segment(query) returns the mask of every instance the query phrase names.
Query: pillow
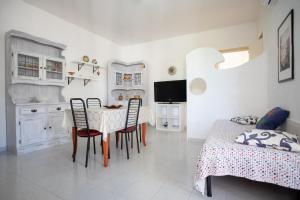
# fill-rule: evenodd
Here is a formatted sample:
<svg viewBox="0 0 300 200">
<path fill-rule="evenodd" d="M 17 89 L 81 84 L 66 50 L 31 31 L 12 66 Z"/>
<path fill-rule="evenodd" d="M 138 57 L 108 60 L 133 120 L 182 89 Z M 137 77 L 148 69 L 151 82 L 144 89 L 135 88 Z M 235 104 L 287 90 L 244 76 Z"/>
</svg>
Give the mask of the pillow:
<svg viewBox="0 0 300 200">
<path fill-rule="evenodd" d="M 243 125 L 253 125 L 257 123 L 258 117 L 254 116 L 239 116 L 241 117 L 236 117 L 231 119 L 230 121 Z"/>
<path fill-rule="evenodd" d="M 277 108 L 274 108 L 270 111 L 257 122 L 256 127 L 258 129 L 270 130 L 274 130 L 279 126 L 285 122 L 289 115 L 289 111 L 283 109 L 279 107 L 275 107 Z"/>
<path fill-rule="evenodd" d="M 239 135 L 235 140 L 236 142 L 241 144 L 250 145 L 267 148 L 271 148 L 288 151 L 299 152 L 300 152 L 300 145 L 296 135 L 291 134 L 283 131 L 252 129 L 254 130 L 248 131 L 247 131 Z"/>
</svg>

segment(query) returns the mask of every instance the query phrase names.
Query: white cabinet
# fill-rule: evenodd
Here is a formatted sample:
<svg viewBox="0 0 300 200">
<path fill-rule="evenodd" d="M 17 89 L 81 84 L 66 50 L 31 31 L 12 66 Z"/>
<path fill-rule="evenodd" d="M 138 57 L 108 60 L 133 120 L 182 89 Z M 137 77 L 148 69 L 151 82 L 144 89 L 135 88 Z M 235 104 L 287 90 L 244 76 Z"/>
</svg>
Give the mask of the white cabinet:
<svg viewBox="0 0 300 200">
<path fill-rule="evenodd" d="M 173 131 L 182 131 L 183 127 L 184 127 L 184 123 L 183 118 L 184 120 L 183 113 L 184 105 L 182 104 L 171 104 L 161 103 L 157 103 L 156 106 L 156 127 L 158 130 Z"/>
<path fill-rule="evenodd" d="M 44 148 L 59 143 L 65 139 L 67 140 L 68 132 L 62 125 L 64 115 L 64 111 L 68 104 L 33 104 L 31 105 L 18 105 L 16 109 L 16 117 L 17 121 L 16 128 L 17 126 L 16 143 L 16 150 L 15 150 L 18 154 Z"/>
<path fill-rule="evenodd" d="M 127 63 L 120 61 L 114 60 L 108 63 L 108 104 L 116 104 L 127 105 L 129 99 L 134 97 L 142 99 L 143 105 L 148 105 L 148 70 L 144 62 L 140 61 L 136 62 Z"/>
<path fill-rule="evenodd" d="M 24 118 L 21 120 L 20 121 L 20 137 L 19 144 L 23 145 L 27 145 L 35 143 L 44 141 L 47 137 L 46 132 L 47 128 L 46 127 L 47 123 L 47 119 L 46 115 L 42 116 L 36 116 L 32 117 Z"/>
<path fill-rule="evenodd" d="M 70 141 L 68 137 L 61 137 L 63 131 L 61 127 L 63 108 L 67 104 L 63 102 L 64 98 L 61 92 L 66 83 L 65 77 L 66 69 L 65 60 L 63 53 L 66 47 L 65 45 L 32 35 L 16 30 L 10 30 L 5 35 L 5 93 L 6 115 L 6 142 L 8 151 L 19 154 L 41 149 Z M 56 111 L 57 107 L 62 107 L 62 108 Z M 57 102 L 55 103 L 45 103 L 47 102 Z M 66 129 L 64 134 L 67 135 Z M 33 102 L 41 102 L 39 103 L 31 103 Z"/>
<path fill-rule="evenodd" d="M 67 132 L 65 128 L 62 126 L 62 122 L 64 117 L 63 113 L 59 114 L 49 114 L 48 122 L 47 127 L 47 137 L 50 138 L 58 138 L 67 136 Z"/>
<path fill-rule="evenodd" d="M 41 85 L 54 85 L 63 86 L 65 82 L 65 60 L 60 58 L 56 58 L 47 56 L 42 56 L 42 55 L 25 52 L 19 51 L 13 51 L 12 55 L 13 59 L 12 79 L 12 83 L 27 83 Z"/>
</svg>

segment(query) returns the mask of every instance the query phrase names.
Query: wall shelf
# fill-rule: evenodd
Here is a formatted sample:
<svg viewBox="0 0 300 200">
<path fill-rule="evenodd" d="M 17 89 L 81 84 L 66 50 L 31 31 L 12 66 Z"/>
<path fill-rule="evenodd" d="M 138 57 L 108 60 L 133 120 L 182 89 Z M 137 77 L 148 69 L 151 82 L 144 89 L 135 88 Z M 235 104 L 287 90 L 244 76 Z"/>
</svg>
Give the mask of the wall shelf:
<svg viewBox="0 0 300 200">
<path fill-rule="evenodd" d="M 96 81 L 100 79 L 93 77 L 77 76 L 75 76 L 71 75 L 73 76 L 67 75 L 69 76 L 66 76 L 68 84 L 69 86 L 74 79 L 79 79 L 83 80 L 84 86 L 86 86 L 90 81 L 94 80 Z"/>
<path fill-rule="evenodd" d="M 90 63 L 91 62 L 76 61 L 71 62 L 77 64 L 77 70 L 79 71 L 81 70 L 83 66 L 88 66 L 93 68 L 93 74 L 98 70 L 101 68 L 105 69 L 103 68 L 105 67 L 103 67 L 98 64 Z"/>
</svg>

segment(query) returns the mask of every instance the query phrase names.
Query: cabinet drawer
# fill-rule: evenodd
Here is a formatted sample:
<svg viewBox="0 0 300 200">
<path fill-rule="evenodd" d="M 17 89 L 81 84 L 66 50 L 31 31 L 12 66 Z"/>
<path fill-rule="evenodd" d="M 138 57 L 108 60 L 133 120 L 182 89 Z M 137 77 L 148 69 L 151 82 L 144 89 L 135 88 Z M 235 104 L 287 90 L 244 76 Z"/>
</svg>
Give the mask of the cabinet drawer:
<svg viewBox="0 0 300 200">
<path fill-rule="evenodd" d="M 48 107 L 48 111 L 52 113 L 55 112 L 63 112 L 65 109 L 65 105 L 52 105 Z"/>
<path fill-rule="evenodd" d="M 37 114 L 46 113 L 46 108 L 36 107 L 29 107 L 25 108 L 21 108 L 20 110 L 20 114 L 22 115 L 33 114 Z"/>
</svg>

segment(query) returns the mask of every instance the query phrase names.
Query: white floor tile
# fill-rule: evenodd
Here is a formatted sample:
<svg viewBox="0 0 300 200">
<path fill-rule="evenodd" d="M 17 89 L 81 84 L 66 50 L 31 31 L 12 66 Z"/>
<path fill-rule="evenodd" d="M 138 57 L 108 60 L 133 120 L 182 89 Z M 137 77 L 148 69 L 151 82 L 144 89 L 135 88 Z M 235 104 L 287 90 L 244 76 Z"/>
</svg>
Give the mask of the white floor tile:
<svg viewBox="0 0 300 200">
<path fill-rule="evenodd" d="M 130 160 L 126 159 L 126 150 L 115 149 L 115 136 L 111 136 L 111 157 L 108 168 L 104 168 L 99 141 L 97 141 L 97 155 L 93 154 L 92 147 L 89 158 L 89 164 L 88 169 L 84 168 L 86 144 L 86 140 L 80 139 L 75 164 L 71 160 L 72 144 L 70 143 L 19 156 L 8 153 L 0 153 L 0 200 L 91 200 L 95 199 L 100 200 L 192 200 L 200 199 L 217 200 L 264 200 L 285 199 L 289 200 L 296 199 L 296 191 L 269 184 L 253 182 L 248 180 L 231 177 L 213 177 L 212 182 L 213 198 L 208 198 L 193 190 L 193 183 L 197 157 L 201 148 L 202 142 L 187 142 L 185 133 L 174 133 L 158 132 L 149 127 L 147 138 L 147 147 L 141 146 L 141 153 L 137 154 L 135 139 L 133 149 L 130 149 Z"/>
</svg>

